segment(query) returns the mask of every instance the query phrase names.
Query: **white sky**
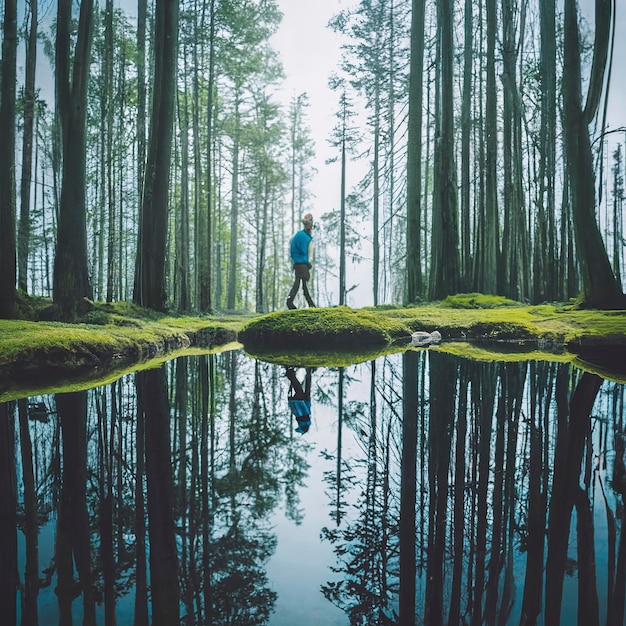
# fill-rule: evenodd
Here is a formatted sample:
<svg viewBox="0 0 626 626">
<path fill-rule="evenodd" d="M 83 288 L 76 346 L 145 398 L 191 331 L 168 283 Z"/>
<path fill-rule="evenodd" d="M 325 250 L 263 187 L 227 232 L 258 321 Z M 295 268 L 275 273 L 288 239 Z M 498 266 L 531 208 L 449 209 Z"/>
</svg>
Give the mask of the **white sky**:
<svg viewBox="0 0 626 626">
<path fill-rule="evenodd" d="M 339 206 L 340 167 L 338 163 L 325 164 L 326 159 L 336 157 L 336 151 L 329 146 L 328 141 L 335 122 L 335 113 L 338 108 L 338 96 L 328 86 L 328 77 L 338 70 L 341 56 L 341 38 L 327 27 L 329 20 L 342 9 L 356 4 L 358 0 L 277 0 L 284 17 L 278 31 L 271 40 L 271 44 L 280 54 L 286 77 L 280 96 L 288 103 L 293 97 L 305 92 L 309 99 L 308 117 L 317 156 L 314 163 L 317 170 L 311 189 L 316 199 L 313 204 L 315 218 Z"/>
</svg>

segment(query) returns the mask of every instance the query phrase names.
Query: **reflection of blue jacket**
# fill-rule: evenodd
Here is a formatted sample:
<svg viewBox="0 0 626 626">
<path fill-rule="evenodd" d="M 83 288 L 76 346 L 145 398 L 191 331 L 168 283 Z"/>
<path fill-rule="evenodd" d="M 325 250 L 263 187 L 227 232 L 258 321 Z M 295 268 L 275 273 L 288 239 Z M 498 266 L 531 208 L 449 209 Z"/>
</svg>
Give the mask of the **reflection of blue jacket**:
<svg viewBox="0 0 626 626">
<path fill-rule="evenodd" d="M 297 417 L 306 416 L 310 415 L 311 411 L 311 400 L 292 399 L 288 400 L 289 407 L 293 415 Z"/>
<path fill-rule="evenodd" d="M 306 264 L 309 263 L 308 250 L 309 244 L 312 240 L 312 236 L 303 229 L 294 235 L 291 241 L 290 251 L 293 264 L 294 263 L 302 263 Z"/>
</svg>

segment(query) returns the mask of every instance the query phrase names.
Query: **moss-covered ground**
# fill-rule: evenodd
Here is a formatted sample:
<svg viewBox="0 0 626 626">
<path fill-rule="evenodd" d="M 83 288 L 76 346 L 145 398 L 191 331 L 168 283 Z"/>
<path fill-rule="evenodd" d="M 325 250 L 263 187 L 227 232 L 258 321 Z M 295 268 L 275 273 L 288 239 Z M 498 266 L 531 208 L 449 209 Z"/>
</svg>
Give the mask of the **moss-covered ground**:
<svg viewBox="0 0 626 626">
<path fill-rule="evenodd" d="M 243 345 L 248 354 L 274 363 L 313 366 L 343 366 L 375 358 L 381 355 L 411 349 L 411 332 L 439 330 L 443 338 L 437 348 L 469 358 L 506 360 L 539 359 L 570 361 L 620 380 L 626 372 L 626 310 L 599 311 L 577 308 L 574 303 L 527 306 L 502 298 L 477 294 L 462 294 L 438 303 L 410 307 L 388 306 L 361 308 L 335 307 L 281 311 L 264 315 L 180 316 L 159 314 L 126 304 L 95 304 L 80 323 L 67 324 L 53 321 L 26 321 L 0 320 L 0 401 L 15 397 L 26 389 L 40 389 L 44 383 L 50 385 L 66 384 L 85 385 L 90 381 L 107 379 L 129 369 L 152 366 L 156 362 L 182 354 L 214 351 Z"/>
</svg>

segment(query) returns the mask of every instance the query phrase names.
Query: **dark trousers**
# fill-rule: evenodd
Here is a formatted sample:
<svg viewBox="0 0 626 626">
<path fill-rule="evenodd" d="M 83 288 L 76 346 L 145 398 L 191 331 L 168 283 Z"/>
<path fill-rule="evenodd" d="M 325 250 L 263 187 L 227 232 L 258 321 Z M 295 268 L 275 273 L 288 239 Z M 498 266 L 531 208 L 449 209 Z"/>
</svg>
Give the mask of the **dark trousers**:
<svg viewBox="0 0 626 626">
<path fill-rule="evenodd" d="M 309 268 L 307 264 L 293 264 L 295 279 L 291 289 L 288 295 L 288 301 L 294 302 L 293 301 L 301 285 L 303 294 L 310 308 L 311 307 L 316 307 L 309 292 L 307 283 L 310 277 Z"/>
<path fill-rule="evenodd" d="M 311 368 L 306 368 L 305 380 L 304 381 L 305 385 L 303 390 L 302 384 L 297 378 L 294 368 L 288 366 L 285 375 L 290 382 L 290 388 L 289 397 L 293 399 L 304 400 L 310 399 L 311 389 L 311 376 L 312 372 Z"/>
</svg>

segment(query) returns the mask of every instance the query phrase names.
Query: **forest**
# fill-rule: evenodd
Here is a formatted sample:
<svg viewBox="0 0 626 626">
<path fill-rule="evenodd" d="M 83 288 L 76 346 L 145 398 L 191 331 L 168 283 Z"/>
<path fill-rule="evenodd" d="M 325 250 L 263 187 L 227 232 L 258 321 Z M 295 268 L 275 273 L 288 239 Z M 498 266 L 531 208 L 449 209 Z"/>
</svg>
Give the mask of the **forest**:
<svg viewBox="0 0 626 626">
<path fill-rule="evenodd" d="M 328 105 L 337 122 L 331 137 L 313 137 L 308 119 L 308 93 L 294 94 L 287 106 L 276 97 L 284 69 L 270 41 L 283 16 L 275 0 L 138 0 L 137 5 L 90 1 L 46 3 L 3 0 L 0 125 L 0 317 L 20 317 L 25 297 L 52 298 L 54 319 L 71 320 L 81 317 L 91 301 L 131 301 L 151 309 L 187 312 L 240 311 L 266 312 L 282 308 L 291 276 L 287 245 L 304 212 L 314 209 L 313 164 L 317 143 L 331 142 L 341 171 L 338 208 L 318 216 L 325 239 L 316 249 L 314 288 L 319 306 L 349 304 L 355 266 L 366 268 L 370 304 L 405 304 L 443 299 L 448 294 L 474 291 L 534 303 L 580 299 L 596 308 L 621 308 L 624 259 L 623 213 L 624 127 L 607 125 L 607 105 L 616 28 L 614 0 L 597 0 L 592 23 L 581 18 L 577 1 L 361 0 L 339 10 L 327 25 L 344 39 L 342 62 L 328 73 L 336 100 Z M 365 172 L 359 183 L 348 189 L 346 172 L 357 165 Z"/>
</svg>

